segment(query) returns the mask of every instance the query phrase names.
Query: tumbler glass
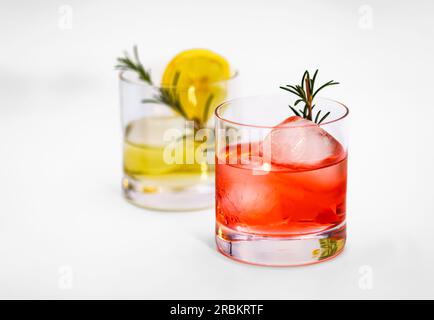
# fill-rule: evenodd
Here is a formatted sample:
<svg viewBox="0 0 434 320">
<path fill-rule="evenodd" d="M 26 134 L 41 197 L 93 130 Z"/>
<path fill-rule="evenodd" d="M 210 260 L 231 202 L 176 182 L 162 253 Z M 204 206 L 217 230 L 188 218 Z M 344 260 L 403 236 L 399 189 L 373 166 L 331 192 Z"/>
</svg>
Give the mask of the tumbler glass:
<svg viewBox="0 0 434 320">
<path fill-rule="evenodd" d="M 288 94 L 266 95 L 229 100 L 220 105 L 215 111 L 216 129 L 216 243 L 220 252 L 236 260 L 253 264 L 278 266 L 310 264 L 333 258 L 343 250 L 346 237 L 347 140 L 347 107 L 337 101 L 316 97 L 314 110 L 322 114 L 331 113 L 320 126 L 301 117 L 296 117 L 288 107 Z"/>
<path fill-rule="evenodd" d="M 177 211 L 206 208 L 214 205 L 214 152 L 213 125 L 212 116 L 217 105 L 225 99 L 232 97 L 236 72 L 230 79 L 193 87 L 162 87 L 151 85 L 139 80 L 133 72 L 123 70 L 120 74 L 120 99 L 122 119 L 123 139 L 123 168 L 124 174 L 122 182 L 123 191 L 126 198 L 134 204 L 151 209 Z M 164 103 L 164 99 L 175 99 L 189 108 L 194 108 L 196 103 L 207 106 L 200 114 L 193 117 L 180 113 L 174 107 Z M 207 96 L 206 92 L 213 92 L 212 98 Z"/>
</svg>

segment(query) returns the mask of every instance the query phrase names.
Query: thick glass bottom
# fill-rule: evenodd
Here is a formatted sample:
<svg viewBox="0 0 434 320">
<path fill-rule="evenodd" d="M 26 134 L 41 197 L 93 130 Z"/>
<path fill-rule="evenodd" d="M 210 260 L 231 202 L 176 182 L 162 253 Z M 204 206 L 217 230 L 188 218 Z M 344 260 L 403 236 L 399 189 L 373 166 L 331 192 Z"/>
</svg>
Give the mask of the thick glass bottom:
<svg viewBox="0 0 434 320">
<path fill-rule="evenodd" d="M 346 235 L 346 225 L 345 222 L 333 228 L 320 233 L 297 236 L 293 235 L 286 237 L 263 236 L 237 232 L 237 231 L 218 224 L 216 226 L 216 242 L 218 250 L 223 254 L 228 257 L 238 261 L 257 265 L 272 266 L 292 266 L 312 264 L 322 262 L 334 258 L 343 251 L 345 245 Z"/>
<path fill-rule="evenodd" d="M 208 176 L 204 178 L 196 178 L 188 180 L 182 180 L 174 183 L 172 178 L 170 181 L 164 181 L 160 179 L 136 179 L 129 176 L 123 176 L 122 184 L 124 195 L 128 201 L 135 205 L 149 209 L 165 211 L 181 211 L 198 210 L 213 207 L 215 200 L 214 178 Z"/>
</svg>

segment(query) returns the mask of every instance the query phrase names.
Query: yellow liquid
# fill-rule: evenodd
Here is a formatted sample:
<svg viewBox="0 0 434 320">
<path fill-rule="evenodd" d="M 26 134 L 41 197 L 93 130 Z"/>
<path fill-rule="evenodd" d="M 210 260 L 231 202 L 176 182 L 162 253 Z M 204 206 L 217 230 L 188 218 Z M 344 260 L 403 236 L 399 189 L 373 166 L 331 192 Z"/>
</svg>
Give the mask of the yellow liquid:
<svg viewBox="0 0 434 320">
<path fill-rule="evenodd" d="M 147 192 L 151 192 L 156 188 L 162 187 L 181 188 L 185 188 L 213 178 L 214 172 L 214 166 L 208 164 L 205 158 L 201 158 L 200 154 L 206 147 L 203 143 L 199 143 L 194 141 L 193 137 L 187 137 L 183 136 L 184 122 L 182 118 L 175 116 L 167 116 L 163 117 L 144 118 L 134 121 L 127 126 L 124 144 L 124 171 L 126 175 L 136 180 L 143 181 Z M 169 130 L 176 130 L 180 133 L 178 138 L 172 138 L 169 142 L 164 141 L 164 134 Z"/>
</svg>

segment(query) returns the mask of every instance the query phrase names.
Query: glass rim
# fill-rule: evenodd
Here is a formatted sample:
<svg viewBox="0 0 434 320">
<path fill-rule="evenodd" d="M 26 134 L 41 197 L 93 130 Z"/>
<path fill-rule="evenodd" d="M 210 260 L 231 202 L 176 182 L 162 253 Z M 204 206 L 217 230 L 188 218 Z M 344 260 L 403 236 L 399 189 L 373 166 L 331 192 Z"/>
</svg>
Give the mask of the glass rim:
<svg viewBox="0 0 434 320">
<path fill-rule="evenodd" d="M 260 128 L 264 129 L 283 128 L 289 128 L 287 129 L 299 127 L 318 126 L 322 127 L 323 126 L 338 122 L 344 119 L 348 116 L 349 112 L 349 108 L 344 104 L 340 102 L 333 99 L 322 97 L 318 97 L 318 99 L 327 101 L 335 103 L 342 107 L 344 110 L 344 114 L 335 119 L 330 120 L 324 122 L 319 125 L 313 122 L 310 124 L 290 126 L 284 125 L 259 125 L 255 124 L 243 123 L 227 119 L 222 115 L 220 114 L 220 110 L 224 107 L 239 100 L 243 100 L 247 98 L 261 97 L 268 96 L 273 96 L 273 94 L 264 94 L 260 95 L 255 95 L 230 99 L 223 102 L 217 106 L 214 112 L 215 117 L 220 120 L 224 122 L 243 127 Z"/>
<path fill-rule="evenodd" d="M 127 74 L 125 73 L 133 72 L 129 70 L 121 70 L 118 74 L 119 80 L 122 82 L 145 87 L 149 87 L 157 89 L 159 89 L 163 88 L 168 89 L 175 88 L 183 90 L 186 90 L 190 87 L 175 85 L 177 86 L 170 85 L 166 86 L 151 84 L 147 83 L 142 80 L 138 79 L 130 79 L 124 75 Z M 239 75 L 239 71 L 235 68 L 231 73 L 230 77 L 227 79 L 225 79 L 217 81 L 209 82 L 210 85 L 214 85 L 219 84 L 231 82 L 235 80 Z"/>
</svg>

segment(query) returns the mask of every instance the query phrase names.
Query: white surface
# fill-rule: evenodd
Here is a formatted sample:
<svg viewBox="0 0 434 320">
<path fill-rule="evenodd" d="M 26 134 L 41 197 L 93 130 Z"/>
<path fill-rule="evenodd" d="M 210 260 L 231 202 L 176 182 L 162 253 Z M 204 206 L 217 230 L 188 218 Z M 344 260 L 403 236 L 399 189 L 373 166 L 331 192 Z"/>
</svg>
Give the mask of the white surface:
<svg viewBox="0 0 434 320">
<path fill-rule="evenodd" d="M 6 1 L 2 0 L 0 9 L 0 298 L 324 298 L 434 298 L 434 232 L 433 169 L 434 109 L 432 96 L 434 7 L 433 1 L 372 1 L 373 29 L 366 29 L 363 1 Z M 342 84 L 328 91 L 328 95 L 346 103 L 351 109 L 350 175 L 348 201 L 349 240 L 345 253 L 336 260 L 315 266 L 279 269 L 250 266 L 229 261 L 213 249 L 213 210 L 188 213 L 161 213 L 142 210 L 128 204 L 120 194 L 121 150 L 117 79 L 113 67 L 115 57 L 134 43 L 138 44 L 146 63 L 165 61 L 182 49 L 200 46 L 225 54 L 241 72 L 241 95 L 269 91 L 279 84 L 296 81 L 305 68 L 320 68 L 319 80 L 338 79 Z M 59 29 L 59 7 L 66 4 L 73 9 L 72 29 Z"/>
</svg>

